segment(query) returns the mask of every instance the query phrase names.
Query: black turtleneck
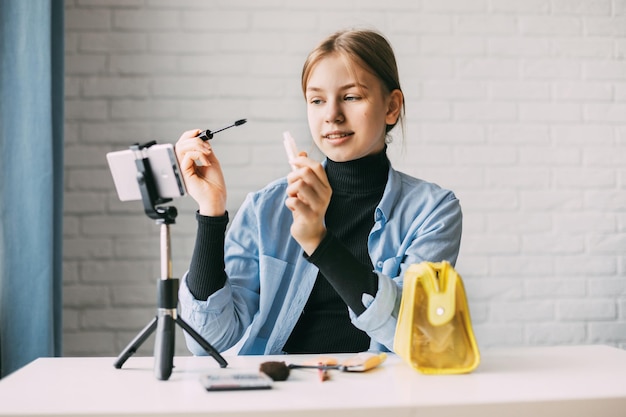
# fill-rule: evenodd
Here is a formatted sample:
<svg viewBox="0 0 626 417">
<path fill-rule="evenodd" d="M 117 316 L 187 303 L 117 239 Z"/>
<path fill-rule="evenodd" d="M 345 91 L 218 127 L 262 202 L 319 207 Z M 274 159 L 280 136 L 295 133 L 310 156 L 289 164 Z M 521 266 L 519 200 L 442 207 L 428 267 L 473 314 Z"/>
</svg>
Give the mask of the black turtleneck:
<svg viewBox="0 0 626 417">
<path fill-rule="evenodd" d="M 288 353 L 311 353 L 356 352 L 368 350 L 370 342 L 369 336 L 352 325 L 346 305 L 358 315 L 366 310 L 361 300 L 364 293 L 376 295 L 378 281 L 370 259 L 367 244 L 369 234 L 374 224 L 374 211 L 382 196 L 388 177 L 389 163 L 385 151 L 356 160 L 340 163 L 327 160 L 326 171 L 333 192 L 325 218 L 327 233 L 322 242 L 308 260 L 319 268 L 320 272 L 305 308 L 283 350 Z"/>
</svg>

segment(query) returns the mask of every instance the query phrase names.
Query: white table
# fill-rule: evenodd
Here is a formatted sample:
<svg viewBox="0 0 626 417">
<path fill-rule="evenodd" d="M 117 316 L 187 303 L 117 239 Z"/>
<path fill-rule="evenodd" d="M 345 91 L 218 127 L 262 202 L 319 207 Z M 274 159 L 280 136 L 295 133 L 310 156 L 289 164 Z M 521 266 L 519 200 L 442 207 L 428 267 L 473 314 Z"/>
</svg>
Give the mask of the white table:
<svg viewBox="0 0 626 417">
<path fill-rule="evenodd" d="M 271 390 L 251 391 L 207 392 L 199 382 L 199 376 L 209 372 L 255 371 L 261 362 L 277 359 L 299 364 L 311 356 L 267 356 L 227 357 L 229 367 L 221 370 L 211 357 L 174 357 L 175 368 L 169 381 L 159 381 L 153 375 L 153 357 L 131 357 L 120 370 L 113 368 L 114 358 L 43 358 L 35 361 L 0 381 L 0 415 L 25 416 L 217 416 L 339 416 L 343 417 L 432 416 L 534 416 L 626 416 L 626 351 L 604 346 L 569 346 L 521 348 L 483 352 L 481 366 L 470 375 L 444 376 L 421 375 L 392 354 L 382 366 L 366 373 L 343 373 L 331 370 L 331 380 L 324 382 L 319 381 L 315 370 L 292 370 L 289 380 L 275 383 Z"/>
</svg>

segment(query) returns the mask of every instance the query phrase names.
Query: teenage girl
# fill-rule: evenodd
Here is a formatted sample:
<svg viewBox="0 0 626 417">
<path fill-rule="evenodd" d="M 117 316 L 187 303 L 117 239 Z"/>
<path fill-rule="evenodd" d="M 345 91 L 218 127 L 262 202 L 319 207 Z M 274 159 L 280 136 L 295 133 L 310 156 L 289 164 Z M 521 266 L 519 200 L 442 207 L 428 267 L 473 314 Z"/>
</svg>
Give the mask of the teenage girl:
<svg viewBox="0 0 626 417">
<path fill-rule="evenodd" d="M 289 162 L 294 169 L 288 175 L 247 196 L 227 231 L 226 188 L 218 157 L 208 141 L 198 139 L 199 129 L 183 133 L 175 147 L 189 193 L 198 204 L 196 242 L 189 270 L 182 279 L 179 296 L 181 316 L 220 352 L 241 342 L 239 354 L 321 353 L 358 352 L 370 349 L 392 350 L 404 272 L 413 263 L 447 260 L 454 265 L 458 255 L 462 225 L 460 203 L 452 192 L 394 170 L 386 154 L 388 132 L 403 121 L 404 100 L 393 50 L 382 34 L 369 30 L 349 30 L 336 33 L 323 40 L 307 57 L 302 72 L 302 84 L 311 136 L 326 159 L 321 163 L 310 158 L 303 152 Z M 192 353 L 202 355 L 207 353 L 188 335 L 187 344 Z"/>
</svg>

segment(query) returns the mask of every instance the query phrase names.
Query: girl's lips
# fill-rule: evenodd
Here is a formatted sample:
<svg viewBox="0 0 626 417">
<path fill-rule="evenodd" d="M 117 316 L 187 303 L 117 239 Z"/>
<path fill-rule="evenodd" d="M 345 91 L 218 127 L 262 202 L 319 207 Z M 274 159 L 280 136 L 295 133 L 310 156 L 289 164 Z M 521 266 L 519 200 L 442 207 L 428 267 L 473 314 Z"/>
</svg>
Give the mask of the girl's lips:
<svg viewBox="0 0 626 417">
<path fill-rule="evenodd" d="M 350 135 L 352 133 L 346 132 L 332 132 L 324 135 L 325 138 L 330 139 L 335 139 Z"/>
<path fill-rule="evenodd" d="M 346 141 L 353 136 L 353 132 L 330 132 L 323 135 L 323 139 L 328 142 L 332 144 L 337 145 L 342 143 Z"/>
</svg>

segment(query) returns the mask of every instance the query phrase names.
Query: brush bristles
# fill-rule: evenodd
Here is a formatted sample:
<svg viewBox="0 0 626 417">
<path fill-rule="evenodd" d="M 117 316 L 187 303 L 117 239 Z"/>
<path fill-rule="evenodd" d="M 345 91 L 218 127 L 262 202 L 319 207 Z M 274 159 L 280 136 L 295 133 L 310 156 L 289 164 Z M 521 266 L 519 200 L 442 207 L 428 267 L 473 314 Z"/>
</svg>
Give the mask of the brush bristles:
<svg viewBox="0 0 626 417">
<path fill-rule="evenodd" d="M 285 381 L 288 377 L 290 373 L 290 369 L 285 362 L 273 361 L 268 361 L 260 364 L 260 371 L 264 373 L 269 376 L 272 380 L 277 381 Z"/>
</svg>

